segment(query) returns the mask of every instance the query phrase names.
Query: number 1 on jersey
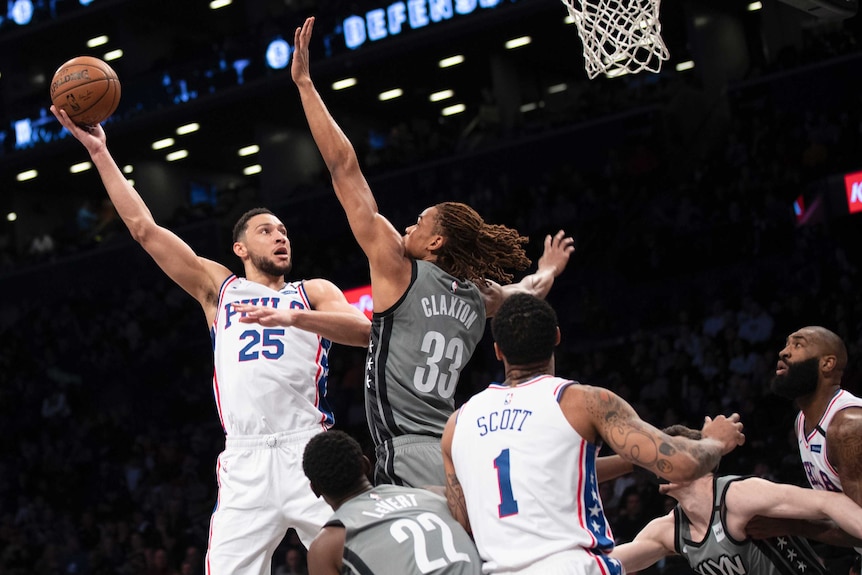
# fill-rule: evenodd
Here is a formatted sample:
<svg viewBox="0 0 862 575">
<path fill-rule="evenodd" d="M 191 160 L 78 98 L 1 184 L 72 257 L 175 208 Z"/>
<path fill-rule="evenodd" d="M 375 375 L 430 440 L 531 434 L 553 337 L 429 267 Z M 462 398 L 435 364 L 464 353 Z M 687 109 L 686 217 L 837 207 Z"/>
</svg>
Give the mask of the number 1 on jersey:
<svg viewBox="0 0 862 575">
<path fill-rule="evenodd" d="M 498 506 L 498 513 L 500 518 L 516 514 L 518 513 L 518 504 L 513 495 L 510 473 L 510 450 L 507 448 L 502 450 L 498 457 L 494 459 L 494 466 L 497 471 L 497 476 L 501 502 Z"/>
</svg>

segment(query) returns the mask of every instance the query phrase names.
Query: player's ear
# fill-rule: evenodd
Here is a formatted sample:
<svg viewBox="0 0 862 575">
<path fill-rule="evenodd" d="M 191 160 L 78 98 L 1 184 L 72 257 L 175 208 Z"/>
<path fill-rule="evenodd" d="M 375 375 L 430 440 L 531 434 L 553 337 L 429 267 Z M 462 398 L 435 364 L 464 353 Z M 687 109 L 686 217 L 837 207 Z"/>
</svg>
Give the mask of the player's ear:
<svg viewBox="0 0 862 575">
<path fill-rule="evenodd" d="M 496 359 L 500 361 L 503 361 L 503 356 L 501 351 L 497 343 L 495 341 L 493 345 Z"/>
<path fill-rule="evenodd" d="M 233 251 L 236 255 L 242 259 L 247 256 L 247 250 L 245 246 L 240 242 L 235 242 L 233 245 Z"/>
<path fill-rule="evenodd" d="M 372 466 L 370 461 L 367 456 L 363 455 L 362 458 L 362 472 L 366 477 L 370 477 L 371 475 Z"/>
<path fill-rule="evenodd" d="M 836 366 L 837 362 L 837 357 L 833 355 L 826 355 L 820 358 L 820 370 L 824 372 L 828 373 L 834 370 Z"/>
<path fill-rule="evenodd" d="M 561 332 L 559 326 L 557 326 L 556 329 L 555 340 L 554 345 L 555 347 L 559 345 L 561 341 Z"/>
</svg>

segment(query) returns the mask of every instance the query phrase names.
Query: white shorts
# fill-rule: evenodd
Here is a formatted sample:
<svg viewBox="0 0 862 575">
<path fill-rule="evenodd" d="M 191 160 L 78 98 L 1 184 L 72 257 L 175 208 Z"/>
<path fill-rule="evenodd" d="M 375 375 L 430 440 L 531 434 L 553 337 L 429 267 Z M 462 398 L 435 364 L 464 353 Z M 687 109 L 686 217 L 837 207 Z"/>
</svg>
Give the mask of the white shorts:
<svg viewBox="0 0 862 575">
<path fill-rule="evenodd" d="M 216 471 L 218 483 L 218 502 L 211 518 L 206 563 L 206 575 L 270 574 L 273 555 L 290 527 L 294 528 L 306 548 L 333 512 L 325 502 L 314 495 L 302 468 L 302 457 L 307 441 L 322 431 L 311 430 L 299 432 L 286 432 L 264 436 L 231 436 L 227 438 L 225 450 L 219 455 Z"/>
</svg>

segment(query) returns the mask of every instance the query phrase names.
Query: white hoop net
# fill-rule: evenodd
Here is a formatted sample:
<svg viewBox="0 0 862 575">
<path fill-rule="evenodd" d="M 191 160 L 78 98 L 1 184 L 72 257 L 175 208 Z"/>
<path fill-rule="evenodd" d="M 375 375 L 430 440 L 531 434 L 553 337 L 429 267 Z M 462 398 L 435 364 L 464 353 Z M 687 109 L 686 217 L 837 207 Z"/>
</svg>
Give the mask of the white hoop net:
<svg viewBox="0 0 862 575">
<path fill-rule="evenodd" d="M 659 72 L 663 61 L 668 60 L 669 54 L 661 36 L 661 24 L 659 18 L 660 0 L 562 0 L 575 23 L 584 47 L 583 53 L 587 75 L 591 80 L 602 73 L 609 77 L 644 71 Z"/>
</svg>

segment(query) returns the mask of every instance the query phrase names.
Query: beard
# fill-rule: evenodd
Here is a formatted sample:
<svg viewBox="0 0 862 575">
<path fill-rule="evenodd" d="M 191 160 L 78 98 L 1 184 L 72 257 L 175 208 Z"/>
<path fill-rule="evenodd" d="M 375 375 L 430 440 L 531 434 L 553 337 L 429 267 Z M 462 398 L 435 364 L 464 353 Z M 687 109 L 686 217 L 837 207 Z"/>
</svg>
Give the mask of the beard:
<svg viewBox="0 0 862 575">
<path fill-rule="evenodd" d="M 819 378 L 819 358 L 815 357 L 809 359 L 792 363 L 787 362 L 787 369 L 784 374 L 775 376 L 771 383 L 771 391 L 780 396 L 792 400 L 809 395 L 816 390 Z"/>
<path fill-rule="evenodd" d="M 292 265 L 292 259 L 283 264 L 279 264 L 269 259 L 255 255 L 251 255 L 250 258 L 252 263 L 257 269 L 266 274 L 274 277 L 283 276 L 290 272 Z"/>
</svg>

